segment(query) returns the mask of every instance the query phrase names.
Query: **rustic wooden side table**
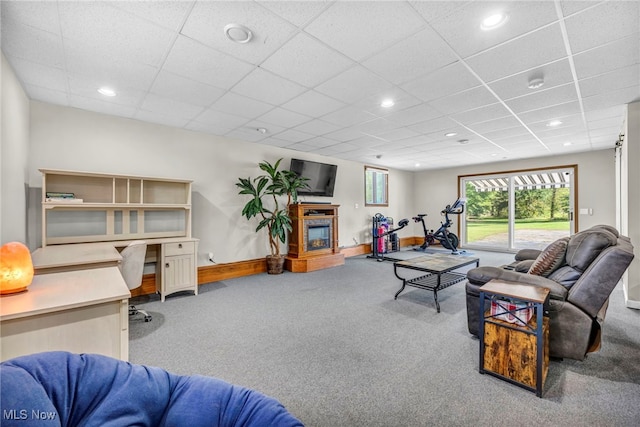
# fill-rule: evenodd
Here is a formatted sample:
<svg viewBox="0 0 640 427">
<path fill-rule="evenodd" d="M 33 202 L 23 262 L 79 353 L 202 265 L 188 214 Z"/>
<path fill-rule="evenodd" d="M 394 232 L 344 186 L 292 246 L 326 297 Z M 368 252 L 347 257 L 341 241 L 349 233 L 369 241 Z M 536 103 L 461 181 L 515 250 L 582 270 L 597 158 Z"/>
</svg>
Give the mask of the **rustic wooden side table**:
<svg viewBox="0 0 640 427">
<path fill-rule="evenodd" d="M 548 370 L 549 358 L 548 340 L 549 318 L 544 315 L 544 305 L 549 296 L 549 289 L 493 279 L 480 288 L 480 316 L 479 323 L 480 353 L 479 370 L 481 374 L 487 373 L 536 393 L 537 397 L 541 397 Z M 496 309 L 485 311 L 485 299 L 489 299 Z M 527 312 L 533 310 L 533 315 L 528 318 Z"/>
</svg>

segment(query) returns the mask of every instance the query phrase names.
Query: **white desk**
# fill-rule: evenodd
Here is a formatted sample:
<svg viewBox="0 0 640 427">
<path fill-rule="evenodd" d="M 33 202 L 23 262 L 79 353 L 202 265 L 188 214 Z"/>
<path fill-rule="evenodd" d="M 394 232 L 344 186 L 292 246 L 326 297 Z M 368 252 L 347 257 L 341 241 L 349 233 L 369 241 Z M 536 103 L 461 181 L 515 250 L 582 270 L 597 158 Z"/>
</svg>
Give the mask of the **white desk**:
<svg viewBox="0 0 640 427">
<path fill-rule="evenodd" d="M 85 244 L 54 245 L 39 248 L 32 253 L 32 259 L 36 275 L 47 273 L 65 271 L 71 271 L 90 268 L 98 268 L 110 266 L 117 266 L 123 259 L 113 243 L 87 243 Z"/>
<path fill-rule="evenodd" d="M 128 301 L 130 293 L 118 268 L 114 266 L 36 275 L 32 283 L 26 292 L 0 297 L 0 361 L 22 355 L 45 351 L 62 350 L 79 353 L 97 353 L 128 361 Z"/>
</svg>

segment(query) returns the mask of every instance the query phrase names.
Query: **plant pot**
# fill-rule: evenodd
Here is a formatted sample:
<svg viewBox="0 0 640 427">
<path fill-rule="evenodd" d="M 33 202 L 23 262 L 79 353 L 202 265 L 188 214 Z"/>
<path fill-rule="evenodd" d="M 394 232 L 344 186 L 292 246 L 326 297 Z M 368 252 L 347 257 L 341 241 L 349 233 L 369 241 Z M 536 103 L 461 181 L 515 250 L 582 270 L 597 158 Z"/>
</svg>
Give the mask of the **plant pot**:
<svg viewBox="0 0 640 427">
<path fill-rule="evenodd" d="M 285 256 L 282 255 L 278 256 L 274 256 L 270 255 L 266 257 L 267 265 L 267 274 L 282 274 L 284 270 Z"/>
</svg>

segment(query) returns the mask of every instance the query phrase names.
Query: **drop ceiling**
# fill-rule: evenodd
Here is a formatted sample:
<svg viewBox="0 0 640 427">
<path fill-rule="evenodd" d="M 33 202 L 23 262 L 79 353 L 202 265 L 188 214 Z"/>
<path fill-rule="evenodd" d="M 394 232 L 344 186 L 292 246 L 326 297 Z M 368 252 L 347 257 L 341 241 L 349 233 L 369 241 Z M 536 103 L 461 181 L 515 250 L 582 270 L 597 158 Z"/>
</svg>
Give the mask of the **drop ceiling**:
<svg viewBox="0 0 640 427">
<path fill-rule="evenodd" d="M 1 1 L 1 48 L 30 99 L 299 151 L 404 170 L 424 170 L 613 148 L 623 127 L 626 104 L 640 100 L 640 1 L 102 1 Z M 231 23 L 247 27 L 253 35 L 248 43 L 235 43 L 226 37 L 224 28 Z M 483 19 L 499 10 L 509 17 L 503 25 L 487 32 L 480 28 Z M 96 90 L 106 85 L 117 94 L 108 98 Z M 530 81 L 542 78 L 544 85 L 530 90 Z M 393 107 L 380 106 L 384 99 L 393 99 Z"/>
</svg>

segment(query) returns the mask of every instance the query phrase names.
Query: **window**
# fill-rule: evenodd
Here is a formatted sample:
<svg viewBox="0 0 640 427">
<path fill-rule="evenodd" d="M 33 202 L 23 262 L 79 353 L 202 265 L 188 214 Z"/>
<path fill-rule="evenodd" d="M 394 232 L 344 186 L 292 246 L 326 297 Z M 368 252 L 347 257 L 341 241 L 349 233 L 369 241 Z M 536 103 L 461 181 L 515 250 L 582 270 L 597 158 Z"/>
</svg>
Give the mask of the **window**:
<svg viewBox="0 0 640 427">
<path fill-rule="evenodd" d="M 367 166 L 365 166 L 365 206 L 388 206 L 388 170 L 384 169 Z"/>
<path fill-rule="evenodd" d="M 574 187 L 577 174 L 577 165 L 568 165 L 550 169 L 535 169 L 459 177 L 461 194 L 466 198 L 465 214 L 461 221 L 462 240 L 466 247 L 485 248 L 494 248 L 498 250 L 516 250 L 526 248 L 544 249 L 548 244 L 562 237 L 569 236 L 578 227 L 572 213 L 576 204 Z"/>
</svg>

